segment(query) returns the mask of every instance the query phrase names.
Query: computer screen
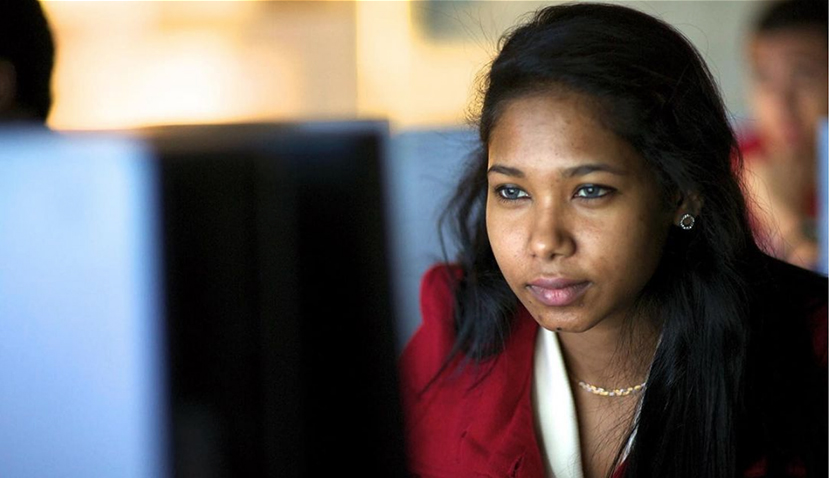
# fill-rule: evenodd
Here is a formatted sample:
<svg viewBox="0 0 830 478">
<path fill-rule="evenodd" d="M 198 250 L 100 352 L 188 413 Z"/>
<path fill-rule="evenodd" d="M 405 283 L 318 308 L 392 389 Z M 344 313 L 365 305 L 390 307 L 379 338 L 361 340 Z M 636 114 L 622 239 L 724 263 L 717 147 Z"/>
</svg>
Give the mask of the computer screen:
<svg viewBox="0 0 830 478">
<path fill-rule="evenodd" d="M 0 132 L 0 353 L 0 477 L 155 477 L 168 475 L 165 352 L 164 344 L 159 207 L 157 165 L 149 150 L 136 141 L 94 135 L 70 137 L 39 130 L 10 129 Z"/>
<path fill-rule="evenodd" d="M 390 298 L 382 162 L 387 134 L 384 123 L 317 123 L 180 127 L 149 129 L 132 139 L 44 132 L 0 134 L 0 331 L 4 338 L 0 357 L 0 476 L 125 476 L 130 477 L 331 476 L 354 470 L 362 476 L 403 476 L 405 472 L 402 423 L 397 395 L 394 314 Z"/>
<path fill-rule="evenodd" d="M 391 304 L 382 183 L 382 157 L 387 131 L 384 123 L 322 123 L 299 125 L 247 125 L 216 127 L 183 127 L 152 131 L 150 137 L 160 158 L 167 302 L 174 468 L 179 476 L 330 476 L 353 470 L 364 476 L 402 476 L 405 471 L 395 369 L 394 313 Z"/>
</svg>

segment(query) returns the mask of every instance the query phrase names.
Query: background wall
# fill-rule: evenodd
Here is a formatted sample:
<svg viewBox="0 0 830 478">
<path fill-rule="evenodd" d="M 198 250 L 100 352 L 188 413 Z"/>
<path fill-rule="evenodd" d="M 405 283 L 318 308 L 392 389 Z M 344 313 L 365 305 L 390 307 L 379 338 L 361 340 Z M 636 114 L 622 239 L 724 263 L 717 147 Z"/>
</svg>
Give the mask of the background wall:
<svg viewBox="0 0 830 478">
<path fill-rule="evenodd" d="M 231 122 L 303 119 L 389 118 L 394 129 L 462 125 L 474 93 L 474 79 L 494 53 L 499 35 L 527 13 L 551 2 L 463 1 L 175 1 L 45 1 L 44 6 L 56 36 L 58 51 L 54 85 L 56 101 L 49 125 L 62 129 L 93 129 L 122 128 L 169 123 Z M 747 115 L 743 94 L 743 35 L 748 21 L 760 1 L 711 1 L 623 2 L 672 22 L 699 47 L 720 81 L 730 110 L 743 120 Z"/>
</svg>

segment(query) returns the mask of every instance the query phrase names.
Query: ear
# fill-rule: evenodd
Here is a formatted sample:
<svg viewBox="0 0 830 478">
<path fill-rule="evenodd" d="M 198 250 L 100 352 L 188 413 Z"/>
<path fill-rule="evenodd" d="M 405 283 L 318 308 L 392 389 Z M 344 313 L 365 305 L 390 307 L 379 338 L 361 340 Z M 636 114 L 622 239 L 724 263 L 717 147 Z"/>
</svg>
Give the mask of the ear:
<svg viewBox="0 0 830 478">
<path fill-rule="evenodd" d="M 699 195 L 695 192 L 690 192 L 686 193 L 680 192 L 676 192 L 675 199 L 676 208 L 674 212 L 674 224 L 679 225 L 681 220 L 687 213 L 697 218 L 700 214 L 703 207 L 703 202 Z"/>
<path fill-rule="evenodd" d="M 16 71 L 14 65 L 10 62 L 0 58 L 0 117 L 4 116 L 15 107 L 17 91 Z"/>
</svg>

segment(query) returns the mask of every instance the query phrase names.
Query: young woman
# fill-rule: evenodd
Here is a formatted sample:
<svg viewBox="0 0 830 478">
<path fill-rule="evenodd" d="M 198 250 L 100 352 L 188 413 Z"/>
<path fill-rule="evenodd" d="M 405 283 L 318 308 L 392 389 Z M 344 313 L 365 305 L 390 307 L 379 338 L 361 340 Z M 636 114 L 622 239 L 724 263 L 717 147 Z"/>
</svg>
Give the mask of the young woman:
<svg viewBox="0 0 830 478">
<path fill-rule="evenodd" d="M 713 79 L 693 47 L 669 25 L 632 9 L 598 3 L 547 7 L 506 37 L 486 76 L 479 125 L 481 147 L 458 189 L 447 215 L 456 227 L 462 252 L 456 264 L 435 267 L 425 275 L 422 291 L 423 324 L 401 356 L 411 472 L 420 477 L 642 477 L 827 476 L 827 281 L 762 254 L 754 243 L 734 165 L 736 143 Z"/>
</svg>

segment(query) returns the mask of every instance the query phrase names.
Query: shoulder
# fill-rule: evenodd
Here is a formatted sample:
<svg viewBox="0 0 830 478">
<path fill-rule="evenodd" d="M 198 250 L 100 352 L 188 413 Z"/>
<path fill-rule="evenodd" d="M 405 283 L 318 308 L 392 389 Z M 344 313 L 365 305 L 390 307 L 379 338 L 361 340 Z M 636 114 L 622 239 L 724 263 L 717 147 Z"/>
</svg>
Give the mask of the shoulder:
<svg viewBox="0 0 830 478">
<path fill-rule="evenodd" d="M 766 256 L 766 267 L 773 286 L 790 294 L 799 306 L 807 308 L 826 307 L 828 300 L 827 294 L 828 278 L 808 270 L 795 266 L 774 258 Z"/>
<path fill-rule="evenodd" d="M 455 288 L 463 275 L 460 267 L 444 264 L 432 266 L 422 277 L 420 293 L 420 303 L 422 323 L 406 347 L 400 359 L 400 368 L 404 387 L 411 389 L 403 392 L 409 392 L 424 388 L 439 371 L 447 359 L 455 341 L 456 336 L 454 316 Z"/>
<path fill-rule="evenodd" d="M 428 269 L 422 278 L 420 290 L 420 303 L 424 324 L 444 328 L 448 319 L 452 319 L 455 299 L 455 290 L 463 275 L 462 267 L 445 264 L 437 264 Z"/>
<path fill-rule="evenodd" d="M 422 278 L 420 297 L 422 323 L 402 353 L 399 363 L 401 397 L 406 424 L 407 447 L 410 468 L 426 476 L 453 476 L 445 470 L 453 470 L 453 462 L 448 458 L 462 427 L 466 387 L 462 386 L 460 378 L 447 372 L 454 368 L 457 360 L 448 361 L 456 336 L 454 321 L 454 292 L 461 276 L 461 268 L 445 265 L 437 265 L 428 270 Z"/>
<path fill-rule="evenodd" d="M 828 358 L 828 278 L 804 269 L 773 259 L 770 268 L 776 281 L 777 286 L 784 297 L 791 298 L 788 302 L 794 316 L 802 318 L 809 334 L 812 342 L 814 356 L 819 364 L 826 367 Z"/>
<path fill-rule="evenodd" d="M 530 394 L 535 336 L 538 326 L 524 308 L 518 310 L 514 319 L 514 328 L 502 352 L 481 362 L 475 362 L 460 351 L 450 358 L 457 337 L 455 315 L 455 293 L 463 278 L 461 267 L 439 265 L 428 270 L 422 279 L 421 294 L 422 324 L 401 355 L 399 364 L 401 397 L 406 427 L 407 453 L 411 472 L 426 477 L 485 476 L 542 476 L 542 465 L 534 435 Z"/>
<path fill-rule="evenodd" d="M 817 274 L 765 255 L 763 269 L 763 277 L 756 281 L 758 288 L 756 292 L 758 298 L 763 305 L 773 304 L 770 308 L 778 312 L 775 320 L 785 321 L 778 326 L 798 326 L 807 332 L 812 343 L 813 355 L 817 363 L 826 367 L 828 346 L 828 278 Z"/>
<path fill-rule="evenodd" d="M 754 288 L 751 307 L 753 311 L 749 361 L 748 410 L 749 418 L 743 439 L 748 468 L 745 476 L 781 476 L 784 465 L 809 470 L 826 468 L 827 427 L 827 381 L 828 279 L 822 276 L 764 255 L 755 259 L 755 275 L 751 278 Z M 822 454 L 826 459 L 816 461 L 815 457 Z"/>
</svg>

